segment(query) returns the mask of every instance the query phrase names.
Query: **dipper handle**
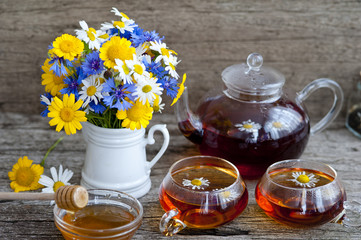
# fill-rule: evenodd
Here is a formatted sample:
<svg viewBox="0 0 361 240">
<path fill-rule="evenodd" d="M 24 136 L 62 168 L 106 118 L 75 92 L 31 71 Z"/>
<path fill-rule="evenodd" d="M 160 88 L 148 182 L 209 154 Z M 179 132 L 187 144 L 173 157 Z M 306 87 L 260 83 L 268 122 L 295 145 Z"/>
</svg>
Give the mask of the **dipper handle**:
<svg viewBox="0 0 361 240">
<path fill-rule="evenodd" d="M 61 208 L 68 210 L 74 211 L 83 208 L 87 205 L 88 201 L 88 194 L 87 190 L 83 187 L 78 185 L 66 185 L 61 187 L 54 193 L 26 193 L 4 192 L 0 192 L 0 200 L 54 200 L 60 209 Z"/>
</svg>

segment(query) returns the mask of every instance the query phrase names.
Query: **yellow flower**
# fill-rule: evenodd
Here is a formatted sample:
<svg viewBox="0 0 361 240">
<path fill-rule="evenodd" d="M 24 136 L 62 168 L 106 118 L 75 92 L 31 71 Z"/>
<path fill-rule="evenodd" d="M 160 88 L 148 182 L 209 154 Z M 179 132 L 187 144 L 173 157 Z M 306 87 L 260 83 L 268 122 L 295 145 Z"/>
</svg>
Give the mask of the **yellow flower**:
<svg viewBox="0 0 361 240">
<path fill-rule="evenodd" d="M 10 187 L 16 192 L 34 190 L 44 187 L 42 185 L 38 183 L 39 180 L 44 171 L 44 169 L 41 165 L 37 164 L 32 164 L 33 160 L 29 160 L 27 156 L 22 157 L 24 158 L 19 158 L 17 163 L 14 164 L 11 172 L 8 172 L 9 179 L 11 180 Z"/>
<path fill-rule="evenodd" d="M 141 129 L 141 127 L 146 128 L 149 123 L 150 122 L 148 121 L 152 119 L 153 109 L 149 104 L 147 101 L 145 105 L 143 105 L 139 100 L 135 102 L 135 103 L 130 109 L 126 110 L 118 110 L 116 115 L 118 119 L 123 120 L 122 125 L 122 127 L 128 128 L 132 130 L 137 129 Z"/>
<path fill-rule="evenodd" d="M 65 59 L 72 61 L 74 60 L 74 58 L 82 53 L 84 49 L 84 45 L 82 41 L 74 36 L 68 34 L 64 34 L 61 36 L 56 38 L 54 42 L 53 41 L 53 46 L 52 53 L 56 54 L 58 57 L 62 57 Z"/>
<path fill-rule="evenodd" d="M 64 78 L 65 80 L 66 76 L 61 76 L 59 77 L 54 74 L 52 70 L 50 70 L 51 65 L 49 63 L 50 59 L 46 59 L 43 66 L 42 65 L 42 69 L 44 72 L 42 75 L 42 85 L 45 85 L 45 91 L 50 93 L 53 96 L 60 96 L 60 90 L 64 88 L 66 85 L 64 82 Z"/>
<path fill-rule="evenodd" d="M 175 104 L 181 96 L 183 94 L 185 86 L 184 85 L 184 84 L 186 80 L 186 73 L 185 75 L 184 73 L 182 82 L 179 86 L 179 88 L 176 98 L 175 97 L 171 105 L 171 106 Z"/>
<path fill-rule="evenodd" d="M 100 58 L 104 61 L 104 65 L 107 67 L 112 68 L 117 65 L 114 59 L 118 59 L 123 61 L 128 60 L 132 60 L 133 58 L 133 54 L 135 54 L 135 48 L 131 46 L 131 42 L 124 38 L 121 38 L 117 36 L 114 36 L 108 41 L 104 43 L 100 49 Z"/>
<path fill-rule="evenodd" d="M 79 111 L 80 107 L 81 107 L 83 103 L 82 99 L 75 102 L 75 95 L 71 94 L 70 96 L 66 94 L 63 97 L 63 102 L 57 97 L 55 97 L 48 109 L 49 109 L 48 117 L 53 118 L 49 122 L 50 127 L 56 125 L 56 131 L 60 131 L 64 127 L 65 131 L 67 135 L 74 134 L 76 133 L 76 130 L 80 130 L 82 127 L 80 122 L 87 121 L 84 111 Z"/>
</svg>

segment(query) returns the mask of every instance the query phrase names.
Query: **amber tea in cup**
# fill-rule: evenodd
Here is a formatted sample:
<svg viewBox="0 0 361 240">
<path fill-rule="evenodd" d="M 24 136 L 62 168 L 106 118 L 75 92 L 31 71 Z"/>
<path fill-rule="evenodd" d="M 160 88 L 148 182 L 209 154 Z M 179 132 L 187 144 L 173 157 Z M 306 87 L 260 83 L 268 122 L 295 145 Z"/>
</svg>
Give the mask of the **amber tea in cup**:
<svg viewBox="0 0 361 240">
<path fill-rule="evenodd" d="M 352 209 L 356 207 L 360 209 L 357 202 L 346 202 L 346 194 L 334 169 L 326 164 L 310 161 L 296 159 L 294 160 L 287 160 L 278 162 L 270 166 L 257 185 L 255 194 L 257 203 L 264 211 L 268 216 L 281 223 L 295 227 L 311 227 L 320 225 L 329 222 L 337 222 L 352 226 L 354 223 L 344 216 L 347 209 Z"/>
<path fill-rule="evenodd" d="M 214 228 L 233 220 L 244 210 L 248 202 L 248 193 L 245 185 L 236 167 L 228 161 L 220 158 L 208 156 L 195 156 L 180 160 L 172 165 L 168 173 L 161 184 L 159 191 L 159 197 L 161 206 L 166 212 L 163 216 L 160 223 L 160 231 L 167 236 L 172 236 L 181 230 L 185 227 L 204 229 Z"/>
<path fill-rule="evenodd" d="M 55 205 L 54 212 L 55 224 L 61 232 L 65 239 L 131 239 L 135 232 L 141 225 L 143 213 L 143 209 L 138 200 L 127 194 L 121 192 L 109 190 L 88 190 L 89 196 L 89 201 L 86 207 L 75 212 L 62 209 Z"/>
</svg>

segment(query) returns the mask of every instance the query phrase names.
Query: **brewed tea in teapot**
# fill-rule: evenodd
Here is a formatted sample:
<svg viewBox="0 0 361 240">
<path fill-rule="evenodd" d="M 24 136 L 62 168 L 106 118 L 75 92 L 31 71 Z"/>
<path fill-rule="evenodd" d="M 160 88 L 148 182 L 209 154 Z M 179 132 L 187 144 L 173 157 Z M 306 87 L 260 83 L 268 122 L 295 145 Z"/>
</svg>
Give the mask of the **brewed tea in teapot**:
<svg viewBox="0 0 361 240">
<path fill-rule="evenodd" d="M 299 158 L 305 149 L 310 135 L 317 133 L 326 128 L 337 115 L 341 108 L 343 99 L 343 94 L 341 88 L 335 81 L 324 78 L 315 80 L 309 84 L 300 92 L 296 93 L 284 88 L 285 78 L 280 72 L 271 67 L 263 66 L 263 57 L 257 53 L 251 53 L 247 59 L 247 63 L 237 64 L 227 67 L 222 73 L 222 79 L 226 88 L 218 94 L 204 98 L 194 114 L 189 108 L 186 89 L 177 106 L 177 116 L 179 128 L 186 138 L 198 145 L 201 154 L 216 156 L 226 159 L 235 164 L 243 177 L 249 179 L 255 179 L 261 177 L 269 165 L 279 160 Z M 320 88 L 330 88 L 334 95 L 333 105 L 324 118 L 312 127 L 303 102 L 310 94 Z"/>
</svg>

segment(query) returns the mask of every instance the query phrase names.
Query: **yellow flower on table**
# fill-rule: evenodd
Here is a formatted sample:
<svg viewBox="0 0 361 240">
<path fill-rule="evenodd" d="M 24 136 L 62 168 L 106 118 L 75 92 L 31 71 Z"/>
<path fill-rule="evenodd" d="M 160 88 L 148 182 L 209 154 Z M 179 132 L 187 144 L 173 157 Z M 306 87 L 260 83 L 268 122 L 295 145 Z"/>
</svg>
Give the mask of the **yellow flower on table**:
<svg viewBox="0 0 361 240">
<path fill-rule="evenodd" d="M 31 160 L 27 158 L 29 157 L 25 156 L 23 158 L 19 158 L 17 163 L 14 164 L 11 172 L 8 172 L 9 179 L 11 180 L 10 187 L 16 192 L 34 190 L 44 187 L 42 185 L 38 183 L 39 180 L 44 171 L 44 169 L 41 165 L 37 164 L 31 164 L 34 162 Z"/>
<path fill-rule="evenodd" d="M 56 126 L 56 130 L 58 132 L 64 128 L 67 135 L 75 134 L 77 130 L 83 129 L 80 123 L 88 120 L 85 116 L 86 113 L 83 111 L 79 111 L 80 107 L 81 107 L 83 103 L 82 99 L 75 102 L 75 95 L 71 93 L 69 97 L 69 95 L 65 94 L 62 101 L 57 97 L 55 97 L 48 109 L 49 109 L 48 117 L 53 118 L 49 122 L 50 126 Z"/>
</svg>

